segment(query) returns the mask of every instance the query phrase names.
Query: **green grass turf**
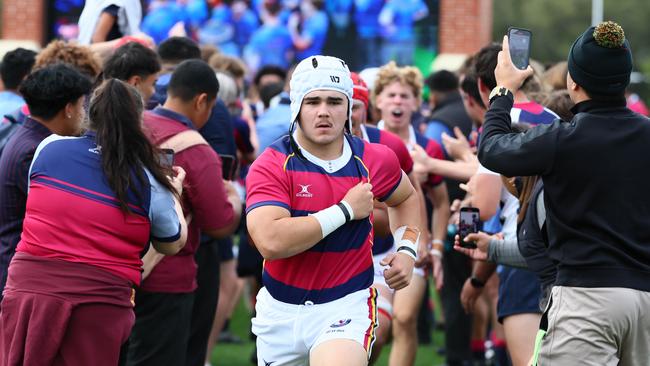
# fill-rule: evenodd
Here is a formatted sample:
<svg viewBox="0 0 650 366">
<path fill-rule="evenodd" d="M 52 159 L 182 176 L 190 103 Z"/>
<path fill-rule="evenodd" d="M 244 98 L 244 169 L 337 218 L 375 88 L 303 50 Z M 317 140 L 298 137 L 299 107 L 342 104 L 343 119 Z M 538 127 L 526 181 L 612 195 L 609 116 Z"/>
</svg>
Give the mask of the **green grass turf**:
<svg viewBox="0 0 650 366">
<path fill-rule="evenodd" d="M 249 362 L 253 347 L 253 343 L 250 339 L 250 315 L 243 302 L 239 303 L 231 320 L 230 328 L 233 333 L 242 339 L 244 343 L 239 345 L 229 344 L 218 344 L 214 349 L 211 356 L 213 366 L 249 366 L 253 364 Z M 433 343 L 429 345 L 419 345 L 415 366 L 435 366 L 444 364 L 444 359 L 437 354 L 436 350 L 442 346 L 444 342 L 444 334 L 436 329 L 433 333 Z M 388 365 L 388 356 L 390 351 L 390 347 L 384 347 L 380 359 L 374 364 L 377 366 L 384 366 Z M 437 300 L 436 303 L 436 314 L 439 308 Z"/>
</svg>

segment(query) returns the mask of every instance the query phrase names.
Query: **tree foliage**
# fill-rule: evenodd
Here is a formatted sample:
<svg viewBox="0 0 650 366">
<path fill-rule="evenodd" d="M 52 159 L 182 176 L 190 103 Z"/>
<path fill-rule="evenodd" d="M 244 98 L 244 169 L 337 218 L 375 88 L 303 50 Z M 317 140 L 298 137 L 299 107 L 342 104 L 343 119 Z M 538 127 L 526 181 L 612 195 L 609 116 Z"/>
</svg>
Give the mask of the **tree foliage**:
<svg viewBox="0 0 650 366">
<path fill-rule="evenodd" d="M 533 33 L 531 57 L 547 64 L 559 61 L 566 60 L 570 46 L 576 38 L 590 26 L 591 20 L 591 0 L 494 0 L 493 29 L 493 36 L 495 40 L 500 40 L 510 25 L 530 29 Z M 650 78 L 650 45 L 647 41 L 650 37 L 650 29 L 648 25 L 650 13 L 650 1 L 644 0 L 604 0 L 604 20 L 612 20 L 618 23 L 624 28 L 626 36 L 631 46 L 635 63 L 635 70 L 643 72 L 646 76 Z"/>
</svg>

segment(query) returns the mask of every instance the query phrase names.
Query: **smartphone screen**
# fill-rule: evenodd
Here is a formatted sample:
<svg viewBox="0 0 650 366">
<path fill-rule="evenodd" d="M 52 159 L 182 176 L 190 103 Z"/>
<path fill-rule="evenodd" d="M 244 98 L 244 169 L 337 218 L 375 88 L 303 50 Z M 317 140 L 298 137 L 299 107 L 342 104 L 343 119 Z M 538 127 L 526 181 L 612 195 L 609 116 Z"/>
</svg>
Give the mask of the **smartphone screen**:
<svg viewBox="0 0 650 366">
<path fill-rule="evenodd" d="M 511 58 L 514 65 L 519 69 L 523 70 L 527 68 L 529 63 L 530 49 L 532 33 L 528 30 L 524 29 L 511 27 L 508 30 L 509 49 Z"/>
<path fill-rule="evenodd" d="M 161 164 L 163 167 L 171 169 L 174 163 L 174 150 L 172 149 L 161 149 L 161 154 L 160 158 Z"/>
<path fill-rule="evenodd" d="M 224 180 L 234 180 L 234 177 L 236 168 L 235 161 L 235 157 L 231 155 L 219 155 L 221 159 L 222 163 L 222 176 Z"/>
<path fill-rule="evenodd" d="M 464 238 L 471 233 L 477 233 L 480 228 L 480 222 L 479 209 L 471 207 L 463 207 L 460 211 L 459 221 L 459 225 L 460 246 L 467 248 L 476 248 L 476 244 L 469 242 L 469 243 L 464 241 Z"/>
</svg>

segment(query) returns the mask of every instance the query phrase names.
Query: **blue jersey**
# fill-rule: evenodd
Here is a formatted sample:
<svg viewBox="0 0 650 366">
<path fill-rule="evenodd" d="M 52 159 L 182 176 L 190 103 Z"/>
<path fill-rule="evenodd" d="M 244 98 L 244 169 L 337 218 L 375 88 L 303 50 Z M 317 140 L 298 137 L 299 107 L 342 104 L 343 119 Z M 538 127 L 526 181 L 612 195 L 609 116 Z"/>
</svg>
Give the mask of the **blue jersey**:
<svg viewBox="0 0 650 366">
<path fill-rule="evenodd" d="M 415 39 L 414 24 L 416 17 L 428 15 L 428 9 L 425 3 L 421 0 L 402 0 L 398 2 L 392 0 L 386 4 L 382 10 L 380 17 L 387 17 L 391 19 L 390 26 L 383 28 L 383 36 L 386 40 L 393 41 L 409 41 Z"/>
<path fill-rule="evenodd" d="M 152 37 L 155 43 L 158 44 L 168 38 L 169 32 L 176 23 L 183 21 L 183 22 L 187 21 L 185 10 L 173 2 L 167 2 L 156 8 L 147 14 L 142 21 L 141 26 L 142 31 Z"/>
<path fill-rule="evenodd" d="M 301 37 L 311 40 L 310 46 L 304 50 L 297 52 L 296 59 L 299 61 L 308 57 L 322 53 L 322 49 L 325 43 L 328 29 L 328 18 L 325 12 L 319 11 L 312 16 L 304 21 Z"/>
<path fill-rule="evenodd" d="M 222 4 L 213 8 L 212 16 L 198 31 L 198 35 L 199 43 L 212 45 L 217 47 L 221 53 L 232 56 L 239 57 L 239 49 L 235 41 L 235 27 L 231 9 L 227 6 Z"/>
<path fill-rule="evenodd" d="M 358 36 L 362 38 L 370 38 L 379 36 L 380 26 L 378 19 L 383 6 L 384 0 L 355 0 L 355 10 L 354 17 L 357 30 Z"/>
<path fill-rule="evenodd" d="M 258 29 L 253 35 L 243 55 L 251 69 L 256 70 L 266 65 L 276 65 L 287 69 L 290 63 L 289 55 L 293 46 L 292 40 L 289 32 L 285 26 L 280 24 L 276 25 L 265 25 Z"/>
<path fill-rule="evenodd" d="M 247 9 L 239 18 L 233 17 L 233 21 L 235 33 L 234 36 L 234 40 L 240 50 L 247 45 L 253 33 L 259 28 L 259 22 L 254 12 L 249 9 Z"/>
</svg>

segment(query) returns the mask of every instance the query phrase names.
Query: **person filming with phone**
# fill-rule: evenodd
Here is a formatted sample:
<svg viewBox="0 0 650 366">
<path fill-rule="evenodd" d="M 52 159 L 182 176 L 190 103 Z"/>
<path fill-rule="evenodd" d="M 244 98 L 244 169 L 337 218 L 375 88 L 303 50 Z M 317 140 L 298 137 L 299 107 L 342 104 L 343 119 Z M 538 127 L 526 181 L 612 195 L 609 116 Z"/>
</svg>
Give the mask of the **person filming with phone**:
<svg viewBox="0 0 650 366">
<path fill-rule="evenodd" d="M 509 40 L 505 36 L 495 71 L 497 86 L 492 92 L 479 148 L 479 159 L 482 165 L 505 176 L 523 176 L 540 175 L 543 181 L 550 258 L 558 263 L 558 273 L 547 309 L 540 326 L 540 347 L 536 350 L 533 365 L 558 365 L 645 365 L 650 357 L 650 318 L 643 315 L 650 306 L 650 213 L 650 192 L 641 183 L 650 180 L 650 161 L 645 153 L 650 139 L 650 120 L 626 108 L 625 89 L 629 83 L 633 65 L 630 45 L 620 25 L 609 21 L 588 29 L 578 37 L 569 50 L 567 87 L 574 106 L 575 117 L 568 123 L 555 122 L 533 128 L 525 133 L 512 133 L 510 111 L 513 104 L 513 95 L 533 72 L 530 66 L 520 70 L 514 65 L 509 50 Z"/>
</svg>

